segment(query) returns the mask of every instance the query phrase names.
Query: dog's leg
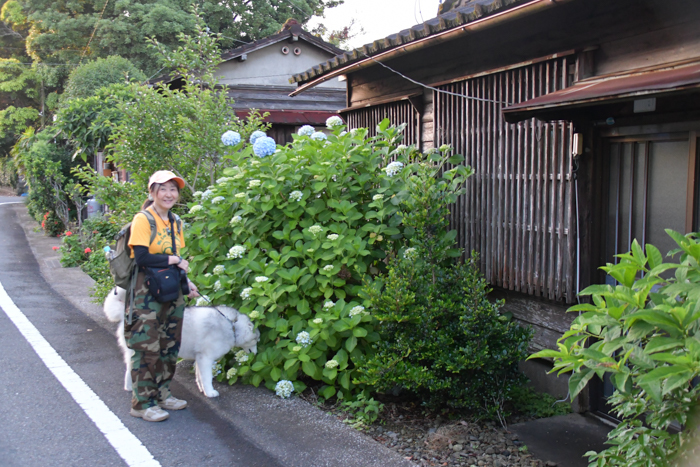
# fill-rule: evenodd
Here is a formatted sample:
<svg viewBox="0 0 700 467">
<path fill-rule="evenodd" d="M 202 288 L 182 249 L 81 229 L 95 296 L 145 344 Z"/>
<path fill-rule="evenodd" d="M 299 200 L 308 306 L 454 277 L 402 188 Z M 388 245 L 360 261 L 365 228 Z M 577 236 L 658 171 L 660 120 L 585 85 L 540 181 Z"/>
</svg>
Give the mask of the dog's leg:
<svg viewBox="0 0 700 467">
<path fill-rule="evenodd" d="M 206 396 L 211 398 L 219 396 L 219 392 L 214 389 L 212 383 L 213 376 L 212 369 L 214 361 L 200 354 L 196 356 L 196 380 L 199 388 Z"/>
<path fill-rule="evenodd" d="M 132 349 L 128 348 L 126 342 L 124 332 L 125 333 L 123 320 L 119 326 L 117 332 L 117 336 L 119 347 L 121 348 L 123 356 L 126 369 L 124 383 L 124 388 L 127 392 L 132 390 L 132 384 L 131 371 L 132 361 L 131 359 L 134 353 Z"/>
</svg>

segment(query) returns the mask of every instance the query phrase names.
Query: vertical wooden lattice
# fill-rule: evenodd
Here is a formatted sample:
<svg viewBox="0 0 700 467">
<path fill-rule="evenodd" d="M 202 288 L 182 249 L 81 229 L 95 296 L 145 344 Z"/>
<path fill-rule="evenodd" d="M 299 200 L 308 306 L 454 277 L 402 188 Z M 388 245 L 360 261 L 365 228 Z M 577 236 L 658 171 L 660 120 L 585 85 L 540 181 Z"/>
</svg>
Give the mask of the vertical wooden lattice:
<svg viewBox="0 0 700 467">
<path fill-rule="evenodd" d="M 532 119 L 515 124 L 507 124 L 500 113 L 503 107 L 566 88 L 569 82 L 568 68 L 575 58 L 565 57 L 441 86 L 442 90 L 475 98 L 471 99 L 435 92 L 435 145 L 451 144 L 456 154 L 463 154 L 475 173 L 466 183 L 466 194 L 459 199 L 452 211 L 451 225 L 458 231 L 457 241 L 467 254 L 473 250 L 479 252 L 481 270 L 492 285 L 550 299 L 573 303 L 576 292 L 576 268 L 575 259 L 576 237 L 575 202 L 570 145 L 573 127 L 569 122 L 543 122 Z"/>
<path fill-rule="evenodd" d="M 418 130 L 419 120 L 417 113 L 413 107 L 409 102 L 404 100 L 386 104 L 349 111 L 343 115 L 347 122 L 350 129 L 357 128 L 369 128 L 369 136 L 376 136 L 376 127 L 383 119 L 388 118 L 393 125 L 406 124 L 403 143 L 407 145 L 418 144 L 419 128 Z"/>
</svg>

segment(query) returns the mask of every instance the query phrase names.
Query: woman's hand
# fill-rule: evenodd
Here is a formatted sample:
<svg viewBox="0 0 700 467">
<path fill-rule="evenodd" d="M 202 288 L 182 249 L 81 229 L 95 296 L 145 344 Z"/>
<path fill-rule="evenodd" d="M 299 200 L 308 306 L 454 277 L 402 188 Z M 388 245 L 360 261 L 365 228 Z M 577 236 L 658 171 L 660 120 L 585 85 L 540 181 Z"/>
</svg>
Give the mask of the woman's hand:
<svg viewBox="0 0 700 467">
<path fill-rule="evenodd" d="M 196 286 L 192 281 L 188 281 L 190 292 L 188 295 L 188 298 L 195 298 L 201 296 L 198 292 L 198 288 Z"/>
<path fill-rule="evenodd" d="M 186 272 L 188 272 L 189 262 L 183 258 L 182 258 L 178 256 L 170 255 L 169 258 L 168 264 L 171 265 L 176 265 L 181 269 Z"/>
</svg>

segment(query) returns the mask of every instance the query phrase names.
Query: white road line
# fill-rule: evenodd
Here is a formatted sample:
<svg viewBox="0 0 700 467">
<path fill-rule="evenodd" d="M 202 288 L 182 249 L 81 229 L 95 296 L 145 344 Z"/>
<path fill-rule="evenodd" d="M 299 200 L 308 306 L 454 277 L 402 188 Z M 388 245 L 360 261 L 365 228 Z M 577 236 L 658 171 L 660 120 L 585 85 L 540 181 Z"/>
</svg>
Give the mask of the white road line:
<svg viewBox="0 0 700 467">
<path fill-rule="evenodd" d="M 128 466 L 161 466 L 158 462 L 136 436 L 125 427 L 122 422 L 59 355 L 15 304 L 0 283 L 0 306 L 30 344 L 44 363 L 83 410 L 94 423 Z"/>
</svg>

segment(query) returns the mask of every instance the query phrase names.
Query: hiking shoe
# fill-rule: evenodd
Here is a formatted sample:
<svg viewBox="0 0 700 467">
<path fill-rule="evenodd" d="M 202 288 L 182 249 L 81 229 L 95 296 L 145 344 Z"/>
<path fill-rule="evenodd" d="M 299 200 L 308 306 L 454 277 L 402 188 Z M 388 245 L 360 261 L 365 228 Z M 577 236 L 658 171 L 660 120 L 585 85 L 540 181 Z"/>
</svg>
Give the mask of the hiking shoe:
<svg viewBox="0 0 700 467">
<path fill-rule="evenodd" d="M 179 410 L 183 409 L 187 407 L 187 401 L 178 399 L 172 396 L 163 401 L 158 402 L 158 405 L 163 408 L 169 410 Z"/>
<path fill-rule="evenodd" d="M 141 410 L 131 409 L 130 415 L 137 417 L 150 422 L 158 422 L 166 420 L 169 416 L 169 413 L 163 410 L 158 406 L 154 406 L 146 409 Z"/>
</svg>

